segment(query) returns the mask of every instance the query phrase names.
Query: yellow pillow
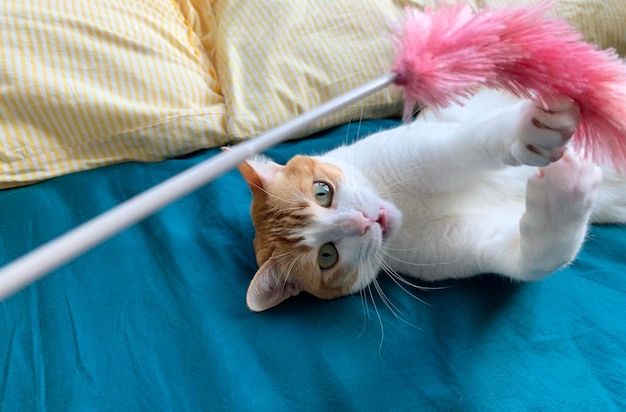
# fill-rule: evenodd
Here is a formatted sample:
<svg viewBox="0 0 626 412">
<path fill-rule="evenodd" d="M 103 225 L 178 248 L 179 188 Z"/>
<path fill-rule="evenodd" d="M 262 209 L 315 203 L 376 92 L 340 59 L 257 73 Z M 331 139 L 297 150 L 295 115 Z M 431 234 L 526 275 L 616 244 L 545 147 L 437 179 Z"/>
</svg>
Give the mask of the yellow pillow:
<svg viewBox="0 0 626 412">
<path fill-rule="evenodd" d="M 552 14 L 567 21 L 585 36 L 586 41 L 596 44 L 602 49 L 613 48 L 622 56 L 626 56 L 626 0 L 553 0 Z M 542 0 L 464 0 L 475 9 L 486 7 L 495 7 L 535 4 Z M 422 7 L 435 7 L 441 0 L 415 0 Z"/>
<path fill-rule="evenodd" d="M 0 1 L 0 188 L 22 185 L 68 173 L 128 160 L 154 161 L 208 147 L 224 144 L 228 140 L 224 126 L 225 109 L 215 70 L 207 52 L 212 42 L 203 33 L 214 24 L 208 3 L 191 0 L 58 0 Z"/>
<path fill-rule="evenodd" d="M 393 62 L 389 28 L 398 21 L 398 12 L 411 1 L 375 0 L 362 1 L 346 0 L 266 0 L 262 1 L 236 0 L 217 0 L 214 5 L 215 18 L 219 22 L 215 38 L 215 61 L 229 113 L 227 128 L 229 134 L 235 141 L 255 136 L 312 108 L 389 71 Z M 387 88 L 374 96 L 332 115 L 318 123 L 303 134 L 348 121 L 358 122 L 362 118 L 380 117 L 398 113 L 402 105 L 400 91 L 395 88 Z"/>
<path fill-rule="evenodd" d="M 350 0 L 215 0 L 214 11 L 218 25 L 215 36 L 215 62 L 229 114 L 227 125 L 228 132 L 235 141 L 253 137 L 340 94 L 388 72 L 391 67 L 393 51 L 388 35 L 390 26 L 398 22 L 398 14 L 406 5 L 435 7 L 442 0 L 372 0 L 357 2 Z M 560 0 L 555 3 L 554 13 L 568 20 L 582 31 L 588 40 L 597 42 L 602 48 L 614 47 L 626 55 L 626 0 Z M 321 121 L 304 134 L 349 121 L 358 122 L 361 118 L 380 117 L 397 113 L 401 105 L 400 90 L 389 88 L 374 96 Z M 472 7 L 497 6 L 534 3 L 538 0 L 466 0 Z"/>
</svg>

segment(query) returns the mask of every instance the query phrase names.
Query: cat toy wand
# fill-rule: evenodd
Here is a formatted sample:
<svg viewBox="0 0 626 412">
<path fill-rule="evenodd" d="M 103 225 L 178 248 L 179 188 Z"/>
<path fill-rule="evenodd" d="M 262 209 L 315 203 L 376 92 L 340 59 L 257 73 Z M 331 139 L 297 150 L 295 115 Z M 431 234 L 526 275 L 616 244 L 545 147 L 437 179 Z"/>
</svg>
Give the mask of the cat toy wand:
<svg viewBox="0 0 626 412">
<path fill-rule="evenodd" d="M 546 16 L 550 4 L 545 2 L 535 6 L 480 10 L 475 13 L 466 5 L 444 5 L 436 10 L 407 9 L 403 23 L 395 33 L 395 66 L 391 72 L 342 95 L 255 138 L 217 155 L 165 181 L 30 252 L 0 269 L 0 300 L 4 299 L 93 247 L 154 213 L 170 203 L 192 192 L 253 156 L 285 140 L 324 117 L 393 84 L 403 88 L 405 96 L 405 119 L 409 119 L 416 102 L 435 110 L 471 96 L 482 86 L 507 90 L 519 96 L 533 98 L 546 103 L 558 96 L 568 96 L 581 107 L 581 122 L 573 137 L 574 148 L 597 160 L 610 160 L 620 170 L 626 158 L 626 69 L 614 51 L 602 51 L 582 41 L 580 36 L 566 22 Z"/>
</svg>

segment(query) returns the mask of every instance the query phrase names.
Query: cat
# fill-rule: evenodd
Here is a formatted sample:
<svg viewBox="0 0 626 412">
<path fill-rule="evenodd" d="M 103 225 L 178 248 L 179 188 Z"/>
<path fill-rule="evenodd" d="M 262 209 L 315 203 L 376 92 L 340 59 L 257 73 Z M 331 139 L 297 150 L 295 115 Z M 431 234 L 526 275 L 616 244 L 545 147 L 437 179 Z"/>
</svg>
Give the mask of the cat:
<svg viewBox="0 0 626 412">
<path fill-rule="evenodd" d="M 248 288 L 246 300 L 251 311 L 266 310 L 303 291 L 322 299 L 331 299 L 360 291 L 372 283 L 381 270 L 413 276 L 426 281 L 468 277 L 485 273 L 499 274 L 520 281 L 536 281 L 571 263 L 583 245 L 590 223 L 626 223 L 626 179 L 610 167 L 601 168 L 573 153 L 568 144 L 579 121 L 579 109 L 569 98 L 556 99 L 546 107 L 531 100 L 519 99 L 500 91 L 484 90 L 468 100 L 438 112 L 427 111 L 410 124 L 377 133 L 319 156 L 295 156 L 284 167 L 262 156 L 239 164 L 239 170 L 253 193 L 251 213 L 255 230 L 254 247 L 259 268 Z"/>
</svg>

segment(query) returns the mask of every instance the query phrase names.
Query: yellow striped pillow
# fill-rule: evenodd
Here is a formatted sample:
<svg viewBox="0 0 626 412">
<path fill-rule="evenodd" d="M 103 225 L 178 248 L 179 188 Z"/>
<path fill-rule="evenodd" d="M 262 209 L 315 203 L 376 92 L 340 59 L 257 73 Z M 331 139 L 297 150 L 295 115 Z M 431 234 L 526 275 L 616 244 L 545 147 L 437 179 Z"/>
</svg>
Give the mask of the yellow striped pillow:
<svg viewBox="0 0 626 412">
<path fill-rule="evenodd" d="M 209 1 L 181 0 L 22 0 L 0 2 L 0 187 L 4 188 L 31 183 L 63 174 L 127 160 L 154 161 L 206 147 L 220 145 L 228 141 L 224 127 L 225 109 L 215 70 L 206 52 L 212 48 L 211 39 L 203 35 L 214 26 Z"/>
<path fill-rule="evenodd" d="M 260 133 L 388 71 L 392 62 L 392 50 L 388 35 L 390 26 L 397 22 L 398 14 L 406 5 L 435 7 L 442 0 L 372 0 L 364 1 L 344 0 L 217 0 L 213 8 L 217 20 L 215 60 L 229 114 L 227 132 L 236 140 L 246 139 Z M 601 47 L 616 47 L 621 54 L 626 54 L 626 0 L 556 0 L 554 13 L 568 20 L 582 31 L 588 40 L 597 42 Z M 389 115 L 398 112 L 402 101 L 397 89 L 389 88 L 372 97 L 319 122 L 305 133 L 348 121 Z M 466 0 L 472 7 L 495 6 L 532 3 L 538 0 Z"/>
<path fill-rule="evenodd" d="M 364 1 L 344 0 L 268 0 L 260 1 L 238 0 L 219 0 L 213 5 L 217 22 L 215 60 L 229 114 L 227 129 L 233 140 L 245 139 L 256 135 L 390 70 L 392 62 L 392 46 L 388 36 L 391 25 L 398 22 L 398 12 L 411 1 L 373 0 Z M 391 115 L 401 110 L 401 98 L 398 89 L 388 88 L 364 101 L 324 119 L 303 134 L 351 120 Z"/>
<path fill-rule="evenodd" d="M 626 0 L 553 0 L 552 11 L 554 15 L 566 20 L 583 34 L 588 42 L 596 44 L 602 49 L 613 48 L 622 56 L 626 56 Z M 535 4 L 543 0 L 463 0 L 475 9 L 486 7 L 498 7 L 516 5 L 524 5 Z M 420 7 L 435 7 L 442 0 L 415 0 Z"/>
</svg>

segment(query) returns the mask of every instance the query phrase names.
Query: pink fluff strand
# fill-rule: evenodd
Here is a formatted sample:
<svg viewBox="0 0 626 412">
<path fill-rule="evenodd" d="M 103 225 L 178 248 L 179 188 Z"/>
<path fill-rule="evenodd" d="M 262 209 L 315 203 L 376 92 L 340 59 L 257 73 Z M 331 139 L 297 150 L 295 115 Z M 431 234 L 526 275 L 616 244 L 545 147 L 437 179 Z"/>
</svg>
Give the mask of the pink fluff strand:
<svg viewBox="0 0 626 412">
<path fill-rule="evenodd" d="M 565 96 L 575 101 L 581 108 L 581 122 L 573 138 L 573 148 L 598 161 L 611 161 L 619 169 L 626 170 L 626 66 L 613 50 L 602 51 L 582 40 L 582 36 L 564 21 L 546 16 L 550 4 L 545 2 L 534 6 L 524 7 L 509 7 L 495 10 L 483 9 L 475 13 L 466 5 L 444 5 L 436 11 L 408 9 L 403 27 L 398 32 L 394 72 L 399 76 L 396 83 L 404 88 L 406 102 L 405 115 L 410 114 L 417 102 L 436 109 L 470 96 L 482 86 L 505 89 L 517 95 L 548 102 L 558 96 Z"/>
</svg>

